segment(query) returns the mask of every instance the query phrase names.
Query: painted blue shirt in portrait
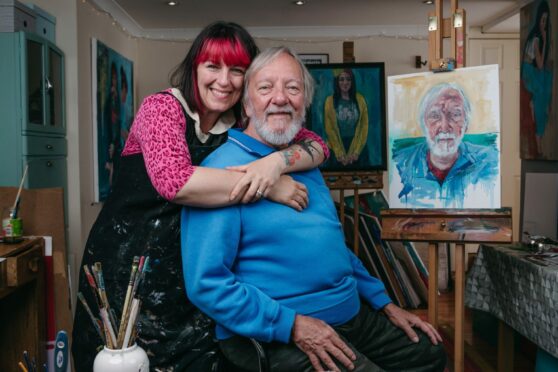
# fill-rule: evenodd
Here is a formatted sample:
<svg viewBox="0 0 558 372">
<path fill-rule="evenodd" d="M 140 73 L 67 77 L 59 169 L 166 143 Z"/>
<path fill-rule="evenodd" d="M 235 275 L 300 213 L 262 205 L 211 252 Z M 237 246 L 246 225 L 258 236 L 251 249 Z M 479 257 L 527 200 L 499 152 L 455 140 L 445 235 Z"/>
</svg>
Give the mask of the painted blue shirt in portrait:
<svg viewBox="0 0 558 372">
<path fill-rule="evenodd" d="M 495 145 L 473 144 L 465 139 L 459 146 L 459 156 L 443 180 L 439 180 L 430 170 L 427 156 L 429 149 L 425 139 L 423 141 L 407 147 L 394 147 L 393 158 L 397 171 L 393 173 L 393 177 L 399 177 L 399 182 L 393 183 L 396 187 L 391 189 L 390 192 L 395 191 L 401 204 L 397 206 L 393 205 L 389 207 L 418 208 L 485 208 L 495 204 L 494 198 L 499 196 L 499 192 L 495 192 L 499 184 L 499 153 Z"/>
</svg>

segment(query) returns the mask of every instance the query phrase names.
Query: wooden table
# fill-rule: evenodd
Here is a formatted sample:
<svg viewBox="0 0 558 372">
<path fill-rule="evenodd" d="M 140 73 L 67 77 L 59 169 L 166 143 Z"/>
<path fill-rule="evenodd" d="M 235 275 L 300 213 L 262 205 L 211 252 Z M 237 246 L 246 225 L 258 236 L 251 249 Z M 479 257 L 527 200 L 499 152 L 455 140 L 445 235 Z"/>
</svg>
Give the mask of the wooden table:
<svg viewBox="0 0 558 372">
<path fill-rule="evenodd" d="M 23 360 L 23 351 L 27 350 L 31 359 L 35 357 L 39 371 L 46 360 L 45 343 L 45 330 L 44 279 L 43 262 L 44 240 L 40 238 L 32 238 L 16 244 L 0 244 L 0 353 L 0 371 L 19 371 L 18 362 Z"/>
<path fill-rule="evenodd" d="M 437 293 L 438 273 L 438 243 L 455 243 L 455 329 L 454 372 L 462 372 L 464 368 L 464 293 L 465 271 L 465 243 L 512 243 L 512 221 L 510 208 L 496 209 L 393 209 L 381 211 L 382 223 L 382 239 L 387 240 L 425 241 L 429 243 L 429 253 L 428 320 L 434 327 L 438 329 L 438 297 Z"/>
</svg>

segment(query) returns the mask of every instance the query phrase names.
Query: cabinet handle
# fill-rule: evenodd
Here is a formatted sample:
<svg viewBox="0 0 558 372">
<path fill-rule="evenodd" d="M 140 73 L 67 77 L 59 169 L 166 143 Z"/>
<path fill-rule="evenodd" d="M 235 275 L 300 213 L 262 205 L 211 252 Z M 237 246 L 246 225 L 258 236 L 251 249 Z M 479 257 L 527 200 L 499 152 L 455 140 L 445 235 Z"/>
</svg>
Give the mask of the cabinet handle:
<svg viewBox="0 0 558 372">
<path fill-rule="evenodd" d="M 52 167 L 53 165 L 54 164 L 50 161 L 47 161 L 46 166 L 48 167 Z"/>
<path fill-rule="evenodd" d="M 28 262 L 28 269 L 33 272 L 35 273 L 38 272 L 39 268 L 39 263 L 40 257 L 35 257 Z"/>
<path fill-rule="evenodd" d="M 53 149 L 53 146 L 51 144 L 47 144 L 46 147 L 46 149 L 51 150 Z"/>
<path fill-rule="evenodd" d="M 50 92 L 53 88 L 53 86 L 48 77 L 45 77 L 45 86 L 47 93 L 51 93 Z"/>
</svg>

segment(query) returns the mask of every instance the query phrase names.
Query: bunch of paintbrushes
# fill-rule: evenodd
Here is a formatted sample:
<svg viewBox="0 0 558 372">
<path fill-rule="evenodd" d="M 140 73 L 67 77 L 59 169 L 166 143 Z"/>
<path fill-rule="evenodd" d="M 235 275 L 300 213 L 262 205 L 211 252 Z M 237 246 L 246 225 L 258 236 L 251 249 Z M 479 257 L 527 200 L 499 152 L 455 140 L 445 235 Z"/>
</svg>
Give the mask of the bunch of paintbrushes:
<svg viewBox="0 0 558 372">
<path fill-rule="evenodd" d="M 144 278 L 145 274 L 149 269 L 149 257 L 143 256 L 139 257 L 135 256 L 132 264 L 130 277 L 119 324 L 114 310 L 110 307 L 105 288 L 101 263 L 97 262 L 90 268 L 85 264 L 83 268 L 97 305 L 99 312 L 99 318 L 95 316 L 91 308 L 87 303 L 82 293 L 78 292 L 78 297 L 92 321 L 97 332 L 105 344 L 110 349 L 122 349 L 131 346 L 135 342 L 136 330 L 136 321 L 141 305 L 141 301 L 138 295 L 138 289 Z"/>
</svg>

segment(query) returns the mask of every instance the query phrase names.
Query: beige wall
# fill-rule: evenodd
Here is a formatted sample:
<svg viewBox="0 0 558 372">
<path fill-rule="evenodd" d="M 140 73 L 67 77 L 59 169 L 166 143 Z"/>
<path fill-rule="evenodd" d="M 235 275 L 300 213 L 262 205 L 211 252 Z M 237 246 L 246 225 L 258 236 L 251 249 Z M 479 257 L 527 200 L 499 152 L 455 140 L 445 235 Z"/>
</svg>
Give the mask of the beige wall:
<svg viewBox="0 0 558 372">
<path fill-rule="evenodd" d="M 136 85 L 139 102 L 148 95 L 168 87 L 168 73 L 182 61 L 191 43 L 185 42 L 174 42 L 143 40 L 139 40 L 137 65 L 141 66 L 142 74 L 136 74 Z M 427 40 L 415 40 L 374 37 L 354 40 L 356 62 L 386 62 L 386 75 L 391 75 L 422 71 L 426 71 L 426 68 L 414 69 L 414 55 L 422 55 L 423 59 L 427 59 L 428 45 Z M 256 38 L 256 42 L 260 49 L 281 45 L 292 47 L 297 53 L 328 53 L 330 63 L 342 63 L 342 41 L 328 41 L 298 42 L 291 40 L 275 40 Z"/>
</svg>

